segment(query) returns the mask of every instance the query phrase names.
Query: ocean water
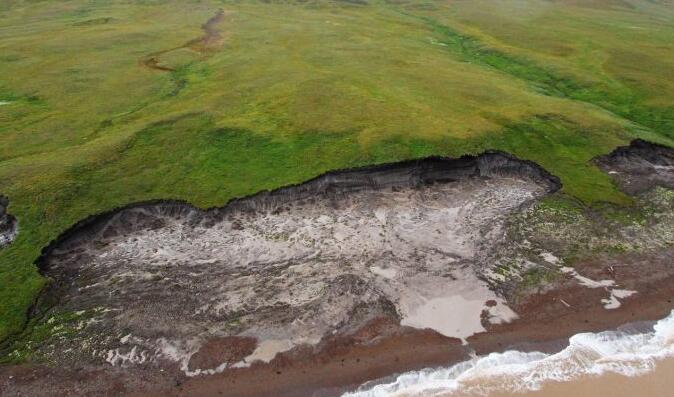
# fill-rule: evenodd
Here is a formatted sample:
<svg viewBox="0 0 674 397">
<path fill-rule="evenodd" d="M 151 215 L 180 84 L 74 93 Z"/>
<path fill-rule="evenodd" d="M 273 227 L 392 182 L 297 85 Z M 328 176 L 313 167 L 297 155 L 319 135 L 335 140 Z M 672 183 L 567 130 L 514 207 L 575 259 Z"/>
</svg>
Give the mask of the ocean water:
<svg viewBox="0 0 674 397">
<path fill-rule="evenodd" d="M 674 357 L 674 310 L 670 315 L 654 324 L 652 328 L 643 332 L 614 331 L 576 334 L 569 339 L 569 347 L 555 354 L 532 352 L 509 351 L 482 356 L 448 367 L 409 372 L 401 375 L 391 382 L 362 387 L 357 391 L 344 394 L 343 397 L 435 397 L 473 395 L 484 396 L 506 393 L 519 393 L 540 390 L 546 383 L 571 381 L 608 374 L 617 374 L 630 377 L 646 374 L 654 369 L 658 361 Z"/>
</svg>

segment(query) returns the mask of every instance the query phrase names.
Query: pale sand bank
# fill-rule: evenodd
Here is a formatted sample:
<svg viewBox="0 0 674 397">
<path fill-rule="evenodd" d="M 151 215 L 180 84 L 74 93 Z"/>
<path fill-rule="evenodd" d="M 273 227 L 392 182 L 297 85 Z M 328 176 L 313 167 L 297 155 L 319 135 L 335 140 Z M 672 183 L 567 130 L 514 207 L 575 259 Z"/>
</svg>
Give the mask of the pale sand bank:
<svg viewBox="0 0 674 397">
<path fill-rule="evenodd" d="M 599 397 L 607 396 L 614 397 L 661 397 L 674 396 L 674 359 L 666 359 L 657 363 L 655 370 L 640 376 L 630 377 L 611 373 L 596 377 L 587 377 L 567 382 L 552 382 L 545 384 L 541 390 L 514 394 L 502 393 L 490 393 L 488 397 Z M 459 397 L 467 397 L 470 395 L 455 395 Z"/>
</svg>

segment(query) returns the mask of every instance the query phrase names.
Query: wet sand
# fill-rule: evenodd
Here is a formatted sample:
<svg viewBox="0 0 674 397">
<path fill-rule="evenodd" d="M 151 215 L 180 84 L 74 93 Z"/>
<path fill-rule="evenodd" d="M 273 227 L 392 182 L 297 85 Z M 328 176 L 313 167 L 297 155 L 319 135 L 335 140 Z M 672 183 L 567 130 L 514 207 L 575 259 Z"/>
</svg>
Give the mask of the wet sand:
<svg viewBox="0 0 674 397">
<path fill-rule="evenodd" d="M 566 397 L 570 396 L 579 397 L 599 397 L 603 396 L 620 397 L 664 397 L 674 395 L 674 358 L 658 362 L 656 369 L 642 376 L 630 377 L 614 374 L 608 374 L 597 377 L 588 377 L 569 382 L 552 382 L 544 386 L 541 390 L 519 393 L 499 393 L 489 394 L 488 397 Z M 466 395 L 454 395 L 458 397 L 470 397 Z"/>
</svg>

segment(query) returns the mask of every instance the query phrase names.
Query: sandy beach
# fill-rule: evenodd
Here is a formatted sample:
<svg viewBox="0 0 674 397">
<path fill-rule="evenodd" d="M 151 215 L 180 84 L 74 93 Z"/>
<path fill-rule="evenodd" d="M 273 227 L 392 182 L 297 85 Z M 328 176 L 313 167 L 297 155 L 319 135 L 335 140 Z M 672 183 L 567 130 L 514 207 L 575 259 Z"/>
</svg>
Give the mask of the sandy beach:
<svg viewBox="0 0 674 397">
<path fill-rule="evenodd" d="M 644 375 L 631 377 L 615 374 L 608 374 L 597 377 L 587 377 L 568 382 L 552 382 L 544 386 L 541 390 L 519 393 L 499 393 L 489 394 L 488 397 L 566 397 L 570 396 L 581 397 L 596 397 L 600 396 L 623 397 L 664 397 L 674 395 L 674 359 L 666 359 L 658 363 L 655 370 Z M 455 397 L 469 397 L 469 395 L 456 394 Z"/>
</svg>

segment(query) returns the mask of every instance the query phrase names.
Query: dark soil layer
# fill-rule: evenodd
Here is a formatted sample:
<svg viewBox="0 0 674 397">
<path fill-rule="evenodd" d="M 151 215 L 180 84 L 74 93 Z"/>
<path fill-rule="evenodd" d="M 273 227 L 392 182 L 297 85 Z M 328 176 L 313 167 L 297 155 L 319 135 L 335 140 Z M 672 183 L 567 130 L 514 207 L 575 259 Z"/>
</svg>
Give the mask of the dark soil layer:
<svg viewBox="0 0 674 397">
<path fill-rule="evenodd" d="M 50 254 L 59 247 L 76 244 L 81 240 L 99 232 L 112 217 L 130 210 L 144 210 L 148 212 L 177 217 L 184 216 L 192 217 L 194 222 L 211 222 L 215 219 L 220 219 L 229 212 L 238 211 L 274 210 L 280 209 L 287 203 L 310 199 L 320 196 L 334 199 L 344 197 L 350 193 L 367 190 L 373 190 L 397 187 L 412 187 L 427 184 L 450 182 L 469 178 L 498 176 L 523 177 L 545 186 L 550 194 L 562 188 L 558 178 L 552 175 L 533 162 L 518 159 L 506 153 L 494 151 L 490 151 L 477 156 L 464 156 L 457 159 L 437 157 L 343 170 L 331 171 L 301 184 L 284 187 L 270 191 L 263 191 L 252 196 L 233 200 L 223 207 L 201 210 L 185 202 L 172 200 L 158 200 L 132 204 L 86 218 L 74 225 L 45 247 L 36 262 L 43 271 Z M 156 227 L 151 217 L 141 217 L 128 220 L 128 229 L 116 230 L 120 233 Z"/>
</svg>

